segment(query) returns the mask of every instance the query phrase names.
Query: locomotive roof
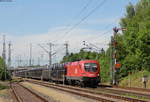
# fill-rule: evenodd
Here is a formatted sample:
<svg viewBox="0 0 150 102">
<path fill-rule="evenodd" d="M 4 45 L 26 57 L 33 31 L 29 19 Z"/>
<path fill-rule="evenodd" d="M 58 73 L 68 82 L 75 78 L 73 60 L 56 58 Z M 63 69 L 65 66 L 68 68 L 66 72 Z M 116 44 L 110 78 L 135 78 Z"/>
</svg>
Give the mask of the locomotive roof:
<svg viewBox="0 0 150 102">
<path fill-rule="evenodd" d="M 96 60 L 82 60 L 78 61 L 70 62 L 65 63 L 68 64 L 69 66 L 69 64 L 82 63 L 91 63 L 89 62 L 94 63 L 94 62 L 98 63 L 98 61 Z"/>
</svg>

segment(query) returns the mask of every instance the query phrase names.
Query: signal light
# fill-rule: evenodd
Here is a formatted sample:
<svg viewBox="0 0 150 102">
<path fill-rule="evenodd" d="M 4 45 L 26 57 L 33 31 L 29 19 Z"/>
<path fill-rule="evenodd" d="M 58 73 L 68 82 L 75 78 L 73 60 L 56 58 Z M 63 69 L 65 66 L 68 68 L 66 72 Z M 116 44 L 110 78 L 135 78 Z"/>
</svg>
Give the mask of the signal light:
<svg viewBox="0 0 150 102">
<path fill-rule="evenodd" d="M 115 66 L 116 70 L 117 69 L 121 67 L 121 64 L 120 63 L 116 63 Z"/>
</svg>

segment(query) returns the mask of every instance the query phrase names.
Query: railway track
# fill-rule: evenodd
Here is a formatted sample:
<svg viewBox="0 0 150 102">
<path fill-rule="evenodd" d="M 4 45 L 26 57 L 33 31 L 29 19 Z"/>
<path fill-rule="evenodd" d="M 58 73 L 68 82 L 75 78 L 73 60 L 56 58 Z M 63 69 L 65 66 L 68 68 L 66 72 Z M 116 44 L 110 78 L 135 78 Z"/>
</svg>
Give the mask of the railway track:
<svg viewBox="0 0 150 102">
<path fill-rule="evenodd" d="M 14 99 L 18 101 L 16 102 L 48 102 L 48 100 L 37 94 L 31 90 L 18 83 L 11 83 L 10 87 L 11 87 L 12 92 L 14 95 L 16 99 Z"/>
<path fill-rule="evenodd" d="M 93 89 L 93 90 L 98 92 L 101 91 L 105 92 L 110 93 L 121 95 L 135 96 L 138 98 L 138 97 L 141 98 L 145 98 L 150 100 L 150 92 L 137 91 L 133 90 L 120 89 L 116 88 L 95 88 L 97 89 Z"/>
<path fill-rule="evenodd" d="M 137 88 L 129 87 L 114 86 L 106 85 L 100 85 L 97 89 L 93 89 L 93 90 L 100 91 L 105 91 L 105 92 L 117 94 L 129 96 L 133 97 L 134 96 L 138 98 L 145 98 L 149 100 L 150 100 L 150 89 Z"/>
<path fill-rule="evenodd" d="M 100 85 L 99 86 L 99 87 L 108 88 L 112 88 L 121 89 L 133 91 L 146 92 L 150 92 L 150 89 L 141 88 L 129 87 L 116 86 L 114 85 L 115 86 L 110 85 L 106 85 L 102 84 Z"/>
<path fill-rule="evenodd" d="M 139 88 L 129 87 L 125 87 L 117 86 L 113 86 L 113 88 L 124 89 L 132 91 L 130 90 L 135 91 L 137 91 L 142 92 L 140 91 L 145 92 L 150 92 L 150 89 Z"/>
<path fill-rule="evenodd" d="M 68 86 L 61 85 L 57 84 L 51 84 L 47 82 L 39 81 L 31 80 L 27 80 L 28 82 L 40 85 L 47 87 L 53 88 L 64 91 L 75 94 L 85 97 L 89 97 L 88 98 L 100 101 L 109 102 L 121 102 L 125 101 L 132 102 L 148 102 L 148 101 L 137 99 L 123 96 L 117 95 L 111 93 L 110 95 L 110 93 L 98 92 L 99 93 L 95 92 L 85 89 L 76 87 Z"/>
<path fill-rule="evenodd" d="M 109 85 L 102 84 L 98 85 L 98 87 L 109 88 L 115 88 L 128 90 L 133 91 L 137 91 L 142 92 L 140 91 L 145 92 L 150 92 L 150 89 L 143 88 L 129 87 L 118 86 L 114 85 Z"/>
</svg>

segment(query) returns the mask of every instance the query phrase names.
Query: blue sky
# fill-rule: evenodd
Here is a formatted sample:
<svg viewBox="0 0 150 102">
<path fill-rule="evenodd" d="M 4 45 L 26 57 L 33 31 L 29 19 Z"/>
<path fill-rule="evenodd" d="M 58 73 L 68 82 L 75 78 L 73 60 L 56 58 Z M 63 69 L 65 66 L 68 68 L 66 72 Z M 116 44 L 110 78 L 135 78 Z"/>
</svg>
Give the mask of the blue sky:
<svg viewBox="0 0 150 102">
<path fill-rule="evenodd" d="M 0 2 L 0 32 L 8 33 L 9 34 L 14 35 L 18 35 L 37 34 L 46 32 L 50 29 L 68 25 L 69 24 L 73 24 L 80 20 L 83 17 L 92 9 L 99 3 L 103 0 L 91 0 L 91 4 L 89 6 L 83 13 L 83 14 L 78 17 L 76 17 L 81 10 L 86 4 L 89 0 L 13 0 L 14 2 L 7 3 Z M 105 26 L 112 23 L 111 20 L 113 20 L 123 16 L 125 12 L 125 8 L 128 3 L 131 2 L 135 4 L 138 0 L 106 0 L 105 4 L 94 12 L 91 16 L 90 16 L 80 25 L 78 27 L 84 28 L 101 30 L 105 30 Z M 100 24 L 86 24 L 86 22 L 102 20 L 106 20 L 110 20 L 110 22 L 104 22 Z M 113 23 L 112 26 L 116 25 L 114 21 L 114 25 Z"/>
<path fill-rule="evenodd" d="M 105 0 L 105 3 L 100 7 L 91 15 L 83 22 L 68 33 L 65 33 L 75 24 L 76 24 L 89 13 L 93 9 L 104 0 L 12 0 L 15 2 L 0 2 L 0 48 L 2 50 L 2 35 L 5 34 L 6 36 L 6 42 L 11 41 L 13 46 L 12 47 L 12 55 L 13 65 L 17 66 L 19 56 L 21 56 L 24 64 L 28 65 L 29 55 L 29 46 L 31 42 L 33 46 L 33 58 L 35 65 L 37 62 L 37 58 L 44 54 L 43 60 L 40 62 L 43 64 L 48 64 L 48 55 L 37 45 L 40 43 L 44 43 L 44 47 L 48 49 L 47 42 L 51 42 L 59 46 L 54 47 L 53 50 L 56 51 L 61 47 L 62 49 L 56 54 L 58 55 L 53 56 L 53 62 L 59 62 L 65 54 L 65 49 L 63 44 L 68 40 L 69 46 L 69 52 L 78 52 L 82 48 L 86 46 L 83 46 L 83 41 L 86 41 L 90 43 L 96 44 L 98 47 L 106 49 L 108 48 L 108 44 L 110 40 L 110 36 L 112 36 L 112 28 L 118 26 L 119 19 L 125 15 L 125 9 L 129 2 L 136 4 L 138 0 Z M 83 8 L 89 1 L 90 3 L 84 11 L 84 12 L 80 13 Z M 0 54 L 2 51 L 0 50 Z"/>
</svg>

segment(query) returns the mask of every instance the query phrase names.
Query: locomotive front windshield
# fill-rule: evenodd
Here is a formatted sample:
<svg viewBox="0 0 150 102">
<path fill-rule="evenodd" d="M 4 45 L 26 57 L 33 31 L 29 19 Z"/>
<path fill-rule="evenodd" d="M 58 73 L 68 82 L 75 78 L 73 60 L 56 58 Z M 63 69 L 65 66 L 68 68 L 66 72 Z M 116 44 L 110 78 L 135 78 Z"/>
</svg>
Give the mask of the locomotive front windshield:
<svg viewBox="0 0 150 102">
<path fill-rule="evenodd" d="M 98 69 L 98 67 L 96 63 L 85 63 L 84 67 L 85 69 L 85 71 L 90 72 L 96 72 Z"/>
</svg>

